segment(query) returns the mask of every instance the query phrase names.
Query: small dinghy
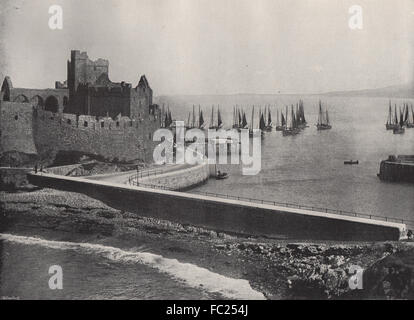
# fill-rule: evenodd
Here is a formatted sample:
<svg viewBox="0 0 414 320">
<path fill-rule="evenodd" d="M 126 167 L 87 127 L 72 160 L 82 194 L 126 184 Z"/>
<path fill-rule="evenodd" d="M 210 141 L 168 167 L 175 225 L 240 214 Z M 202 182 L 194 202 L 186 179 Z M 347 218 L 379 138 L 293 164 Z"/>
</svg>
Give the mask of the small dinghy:
<svg viewBox="0 0 414 320">
<path fill-rule="evenodd" d="M 345 163 L 343 164 L 348 165 L 355 165 L 359 164 L 359 160 L 348 160 L 343 162 Z"/>
<path fill-rule="evenodd" d="M 216 180 L 223 180 L 228 178 L 230 176 L 227 173 L 223 172 L 222 172 L 219 170 L 217 170 L 217 166 L 216 164 L 215 171 L 215 176 Z"/>
<path fill-rule="evenodd" d="M 223 180 L 228 178 L 230 176 L 226 173 L 224 172 L 220 172 L 220 170 L 216 175 L 216 180 Z"/>
</svg>

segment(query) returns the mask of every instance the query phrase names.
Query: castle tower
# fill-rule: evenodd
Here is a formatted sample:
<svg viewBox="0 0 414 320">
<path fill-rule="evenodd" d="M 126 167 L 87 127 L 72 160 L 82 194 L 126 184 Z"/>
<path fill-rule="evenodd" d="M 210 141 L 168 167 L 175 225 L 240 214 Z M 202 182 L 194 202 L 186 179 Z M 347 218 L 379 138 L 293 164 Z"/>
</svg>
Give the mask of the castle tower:
<svg viewBox="0 0 414 320">
<path fill-rule="evenodd" d="M 90 107 L 90 103 L 88 100 L 88 96 L 83 94 L 78 94 L 81 89 L 89 86 L 90 85 L 95 85 L 98 79 L 103 78 L 108 78 L 109 62 L 103 59 L 98 59 L 95 61 L 90 60 L 86 52 L 81 52 L 78 50 L 71 50 L 71 60 L 67 62 L 67 80 L 69 91 L 69 105 L 66 111 L 69 112 L 79 114 L 91 114 Z"/>
</svg>

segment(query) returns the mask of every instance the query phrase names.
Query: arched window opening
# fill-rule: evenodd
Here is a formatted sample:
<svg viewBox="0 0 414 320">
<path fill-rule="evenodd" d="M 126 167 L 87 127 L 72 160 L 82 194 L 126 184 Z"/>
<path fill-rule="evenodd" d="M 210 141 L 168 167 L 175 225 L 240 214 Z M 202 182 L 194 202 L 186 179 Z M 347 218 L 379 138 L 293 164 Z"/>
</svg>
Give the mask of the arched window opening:
<svg viewBox="0 0 414 320">
<path fill-rule="evenodd" d="M 43 98 L 37 95 L 33 97 L 32 97 L 30 101 L 33 106 L 38 107 L 43 107 L 44 105 L 44 103 Z"/>
<path fill-rule="evenodd" d="M 21 94 L 17 96 L 14 100 L 14 102 L 24 103 L 28 103 L 29 101 L 27 97 L 25 95 Z"/>
<path fill-rule="evenodd" d="M 59 104 L 57 98 L 54 96 L 50 96 L 46 99 L 45 104 L 45 109 L 46 111 L 50 111 L 54 113 L 56 113 L 58 112 L 58 108 Z"/>
</svg>

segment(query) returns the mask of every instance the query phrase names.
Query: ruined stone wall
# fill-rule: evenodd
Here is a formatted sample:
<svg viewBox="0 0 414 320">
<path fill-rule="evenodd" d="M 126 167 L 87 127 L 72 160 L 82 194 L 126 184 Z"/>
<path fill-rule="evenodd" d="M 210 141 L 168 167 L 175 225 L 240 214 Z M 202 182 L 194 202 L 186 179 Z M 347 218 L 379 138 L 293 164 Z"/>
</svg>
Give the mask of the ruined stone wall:
<svg viewBox="0 0 414 320">
<path fill-rule="evenodd" d="M 38 109 L 34 115 L 34 134 L 36 147 L 38 151 L 52 149 L 62 151 L 74 151 L 81 152 L 92 155 L 100 156 L 108 160 L 128 161 L 141 160 L 151 163 L 153 150 L 157 143 L 152 141 L 153 132 L 159 128 L 160 124 L 160 119 L 153 116 L 149 121 L 139 121 L 125 117 L 118 121 L 107 118 L 98 120 L 94 117 L 90 116 L 78 116 L 71 114 L 64 114 L 60 115 Z"/>
<path fill-rule="evenodd" d="M 30 103 L 23 103 L 0 101 L 0 154 L 12 151 L 37 155 L 44 160 L 52 160 L 58 151 L 74 151 L 99 156 L 108 160 L 129 161 L 138 160 L 152 162 L 152 153 L 157 143 L 152 141 L 153 132 L 160 127 L 160 118 L 152 114 L 148 120 L 137 120 L 126 117 L 116 120 L 109 118 L 103 118 L 98 120 L 92 116 L 78 116 L 74 114 L 54 113 L 33 107 Z"/>
<path fill-rule="evenodd" d="M 95 61 L 90 60 L 86 52 L 81 52 L 77 50 L 71 50 L 71 61 L 68 61 L 68 84 L 70 91 L 71 98 L 74 92 L 77 88 L 80 83 L 89 83 L 94 84 L 97 80 L 97 79 L 103 75 L 108 75 L 109 63 L 107 60 L 102 59 L 98 59 Z"/>
<path fill-rule="evenodd" d="M 4 101 L 0 101 L 0 153 L 3 153 L 13 151 L 17 151 L 29 154 L 36 154 L 37 151 L 34 140 L 32 122 L 33 108 L 30 104 Z"/>
<path fill-rule="evenodd" d="M 59 112 L 63 112 L 63 108 L 68 102 L 68 89 L 36 89 L 16 88 L 12 88 L 10 91 L 11 96 L 10 99 L 11 102 L 26 102 L 36 106 L 44 106 L 46 101 L 49 97 L 53 97 L 57 100 L 59 107 Z"/>
<path fill-rule="evenodd" d="M 150 107 L 152 104 L 152 90 L 149 88 L 142 88 L 138 87 L 131 90 L 130 107 L 130 117 L 138 119 L 145 119 L 149 118 L 150 111 Z"/>
<path fill-rule="evenodd" d="M 120 114 L 124 116 L 130 116 L 130 94 L 131 88 L 127 86 L 121 87 L 92 87 L 80 85 L 74 97 L 75 99 L 75 103 L 79 106 L 84 106 L 79 109 L 80 114 L 88 114 L 101 117 L 108 116 L 114 118 Z"/>
</svg>

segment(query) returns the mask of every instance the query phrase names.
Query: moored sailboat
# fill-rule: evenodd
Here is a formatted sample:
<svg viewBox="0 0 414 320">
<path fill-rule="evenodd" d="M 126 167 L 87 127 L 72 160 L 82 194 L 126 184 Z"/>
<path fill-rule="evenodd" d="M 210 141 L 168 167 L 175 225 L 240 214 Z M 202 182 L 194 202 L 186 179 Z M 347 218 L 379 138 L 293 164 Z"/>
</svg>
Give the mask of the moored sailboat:
<svg viewBox="0 0 414 320">
<path fill-rule="evenodd" d="M 218 106 L 217 117 L 217 129 L 221 129 L 223 126 L 223 124 L 220 111 L 219 107 Z"/>
<path fill-rule="evenodd" d="M 211 116 L 209 129 L 221 129 L 223 127 L 223 123 L 221 117 L 221 115 L 220 110 L 218 105 L 217 114 L 217 125 L 215 125 L 214 116 L 214 104 L 212 107 L 212 111 Z"/>
<path fill-rule="evenodd" d="M 318 121 L 316 125 L 318 131 L 319 130 L 328 130 L 332 128 L 332 127 L 329 120 L 329 114 L 327 109 L 325 110 L 325 114 L 322 109 L 322 104 L 320 100 L 319 102 L 319 108 Z"/>
<path fill-rule="evenodd" d="M 303 102 L 301 99 L 297 107 L 296 118 L 298 126 L 301 129 L 303 129 L 307 127 L 307 122 L 305 118 L 305 115 Z"/>
<path fill-rule="evenodd" d="M 269 132 L 272 131 L 273 127 L 272 118 L 270 109 L 270 105 L 267 109 L 267 122 L 265 126 L 265 131 Z M 265 113 L 266 115 L 266 110 Z"/>
<path fill-rule="evenodd" d="M 198 128 L 200 129 L 204 129 L 205 125 L 203 114 L 203 110 L 202 112 L 200 105 L 199 107 L 199 113 Z"/>
<path fill-rule="evenodd" d="M 386 129 L 388 130 L 392 130 L 396 128 L 397 128 L 398 124 L 396 124 L 392 115 L 392 110 L 391 101 L 389 101 L 389 107 L 388 116 L 386 124 Z"/>
<path fill-rule="evenodd" d="M 278 120 L 280 120 L 279 117 L 279 110 L 277 110 L 277 114 L 276 127 L 276 131 L 283 131 L 283 129 L 285 126 L 285 119 L 283 114 L 280 110 L 281 118 L 281 122 Z"/>
<path fill-rule="evenodd" d="M 408 118 L 406 126 L 408 128 L 414 128 L 414 113 L 413 106 L 412 103 L 410 107 L 411 113 L 411 119 L 408 115 Z M 408 109 L 408 104 L 407 107 Z"/>
<path fill-rule="evenodd" d="M 263 138 L 264 132 L 266 129 L 266 125 L 264 117 L 264 115 L 261 111 L 260 109 L 260 117 L 259 124 L 259 128 L 261 132 L 261 135 Z"/>
<path fill-rule="evenodd" d="M 249 136 L 252 137 L 253 137 L 253 133 L 254 117 L 254 104 L 252 108 L 252 113 L 251 122 L 249 128 Z"/>
<path fill-rule="evenodd" d="M 398 125 L 393 129 L 393 134 L 403 134 L 405 133 L 404 122 L 404 116 L 402 110 L 401 112 L 401 108 L 399 108 L 400 118 L 399 122 L 398 123 L 398 118 L 396 109 L 396 105 L 395 108 L 395 121 Z"/>
<path fill-rule="evenodd" d="M 295 135 L 299 133 L 300 131 L 299 127 L 298 129 L 296 118 L 295 115 L 293 108 L 293 104 L 291 107 L 291 114 L 289 118 L 288 115 L 288 108 L 286 105 L 286 125 L 283 129 L 282 134 L 283 132 L 283 136 Z"/>
</svg>

